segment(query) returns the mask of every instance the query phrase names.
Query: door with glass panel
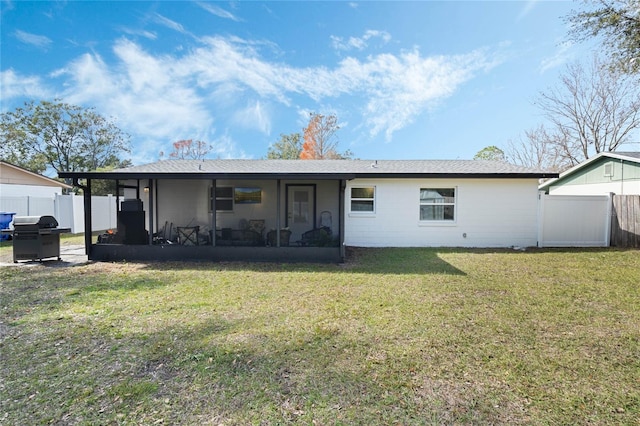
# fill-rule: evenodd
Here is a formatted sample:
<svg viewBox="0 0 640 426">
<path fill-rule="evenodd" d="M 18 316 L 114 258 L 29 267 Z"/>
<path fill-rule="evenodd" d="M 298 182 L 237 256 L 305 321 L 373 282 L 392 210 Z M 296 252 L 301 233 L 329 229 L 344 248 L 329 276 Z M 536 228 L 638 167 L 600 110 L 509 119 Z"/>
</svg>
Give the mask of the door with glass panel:
<svg viewBox="0 0 640 426">
<path fill-rule="evenodd" d="M 287 226 L 291 232 L 291 242 L 299 241 L 303 233 L 314 228 L 315 212 L 315 185 L 288 185 L 287 190 Z"/>
</svg>

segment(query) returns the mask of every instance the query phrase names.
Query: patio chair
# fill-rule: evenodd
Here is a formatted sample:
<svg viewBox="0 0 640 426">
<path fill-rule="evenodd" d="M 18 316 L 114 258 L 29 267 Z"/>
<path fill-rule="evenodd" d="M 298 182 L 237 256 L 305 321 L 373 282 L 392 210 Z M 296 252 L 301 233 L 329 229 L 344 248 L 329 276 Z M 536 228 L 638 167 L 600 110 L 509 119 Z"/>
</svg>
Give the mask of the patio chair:
<svg viewBox="0 0 640 426">
<path fill-rule="evenodd" d="M 317 228 L 304 232 L 301 237 L 301 240 L 295 242 L 300 246 L 324 246 L 330 241 L 331 237 L 331 232 L 330 228 L 324 227 L 320 227 L 322 228 Z"/>
<path fill-rule="evenodd" d="M 200 226 L 193 227 L 177 227 L 178 237 L 180 245 L 185 245 L 190 246 L 199 245 L 199 240 L 198 235 Z"/>
</svg>

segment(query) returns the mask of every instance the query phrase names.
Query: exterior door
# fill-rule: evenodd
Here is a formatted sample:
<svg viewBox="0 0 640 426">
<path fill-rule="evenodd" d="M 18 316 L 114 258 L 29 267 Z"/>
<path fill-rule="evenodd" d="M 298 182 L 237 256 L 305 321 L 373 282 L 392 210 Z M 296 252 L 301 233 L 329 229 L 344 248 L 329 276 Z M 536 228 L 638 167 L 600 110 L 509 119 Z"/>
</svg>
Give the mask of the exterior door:
<svg viewBox="0 0 640 426">
<path fill-rule="evenodd" d="M 288 185 L 287 190 L 287 226 L 291 232 L 291 241 L 294 242 L 300 240 L 303 233 L 314 228 L 315 214 L 315 185 Z"/>
</svg>

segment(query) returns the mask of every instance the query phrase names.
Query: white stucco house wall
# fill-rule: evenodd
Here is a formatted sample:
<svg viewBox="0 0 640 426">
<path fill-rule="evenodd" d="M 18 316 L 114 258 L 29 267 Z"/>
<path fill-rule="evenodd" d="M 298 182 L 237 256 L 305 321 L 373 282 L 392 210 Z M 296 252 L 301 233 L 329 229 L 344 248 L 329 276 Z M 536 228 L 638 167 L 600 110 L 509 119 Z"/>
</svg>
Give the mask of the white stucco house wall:
<svg viewBox="0 0 640 426">
<path fill-rule="evenodd" d="M 392 179 L 378 178 L 374 179 L 355 179 L 347 183 L 345 225 L 345 244 L 349 246 L 380 247 L 521 247 L 537 246 L 537 179 L 446 178 L 432 179 Z M 367 212 L 353 211 L 351 193 L 353 188 L 373 188 L 375 192 L 374 211 Z M 445 193 L 447 197 L 434 197 L 434 193 Z M 449 212 L 443 212 L 431 214 L 434 210 L 445 210 Z"/>
</svg>

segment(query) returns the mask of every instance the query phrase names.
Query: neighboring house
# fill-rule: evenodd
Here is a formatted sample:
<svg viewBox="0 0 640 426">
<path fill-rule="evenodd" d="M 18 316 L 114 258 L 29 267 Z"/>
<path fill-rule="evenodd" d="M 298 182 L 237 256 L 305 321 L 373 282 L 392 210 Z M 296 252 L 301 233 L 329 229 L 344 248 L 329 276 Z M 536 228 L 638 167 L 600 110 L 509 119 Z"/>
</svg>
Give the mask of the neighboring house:
<svg viewBox="0 0 640 426">
<path fill-rule="evenodd" d="M 32 172 L 4 161 L 0 161 L 0 211 L 11 212 L 19 216 L 34 215 L 55 215 L 55 201 L 62 193 L 64 189 L 71 189 L 72 187 L 66 184 Z"/>
<path fill-rule="evenodd" d="M 27 196 L 47 198 L 53 198 L 58 194 L 62 194 L 63 189 L 71 189 L 72 187 L 66 184 L 3 161 L 0 161 L 0 194 L 2 197 L 19 196 Z"/>
<path fill-rule="evenodd" d="M 560 174 L 558 178 L 548 180 L 541 185 L 539 189 L 553 195 L 608 195 L 612 193 L 619 195 L 640 195 L 640 152 L 604 152 L 593 157 Z"/>
<path fill-rule="evenodd" d="M 105 172 L 63 172 L 59 176 L 74 179 L 113 179 L 120 188 L 121 206 L 116 237 L 105 238 L 99 243 L 86 239 L 89 257 L 96 260 L 127 259 L 177 259 L 181 258 L 271 260 L 341 260 L 346 246 L 385 247 L 488 247 L 535 246 L 537 242 L 538 179 L 558 177 L 557 173 L 550 173 L 494 161 L 470 160 L 193 160 L 167 160 L 150 164 Z M 91 217 L 90 185 L 85 190 L 85 216 Z"/>
</svg>

